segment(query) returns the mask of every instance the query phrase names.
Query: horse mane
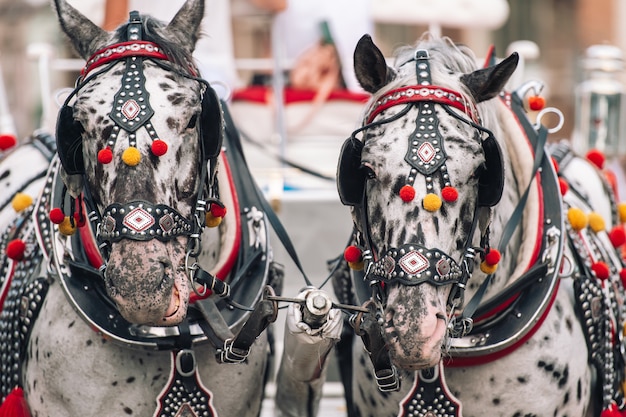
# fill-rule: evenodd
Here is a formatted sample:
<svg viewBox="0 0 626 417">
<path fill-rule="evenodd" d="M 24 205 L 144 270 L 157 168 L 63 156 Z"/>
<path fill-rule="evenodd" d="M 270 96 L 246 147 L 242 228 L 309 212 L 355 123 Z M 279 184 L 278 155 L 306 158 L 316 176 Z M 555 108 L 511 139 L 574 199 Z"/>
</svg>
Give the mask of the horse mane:
<svg viewBox="0 0 626 417">
<path fill-rule="evenodd" d="M 168 57 L 171 62 L 183 68 L 187 68 L 192 64 L 195 68 L 192 52 L 183 47 L 174 40 L 171 39 L 171 35 L 168 36 L 165 24 L 159 20 L 149 15 L 145 15 L 141 14 L 143 36 L 143 40 L 156 43 Z M 124 42 L 128 41 L 128 35 L 127 30 L 129 23 L 127 22 L 118 27 L 115 32 L 115 39 L 119 42 Z"/>
</svg>

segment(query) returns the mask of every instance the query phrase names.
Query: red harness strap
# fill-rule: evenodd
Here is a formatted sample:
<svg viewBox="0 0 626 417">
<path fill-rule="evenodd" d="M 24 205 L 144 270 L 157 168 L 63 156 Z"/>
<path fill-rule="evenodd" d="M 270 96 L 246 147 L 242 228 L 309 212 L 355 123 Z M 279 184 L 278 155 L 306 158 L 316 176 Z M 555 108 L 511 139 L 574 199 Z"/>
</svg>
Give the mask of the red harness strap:
<svg viewBox="0 0 626 417">
<path fill-rule="evenodd" d="M 81 71 L 81 75 L 83 78 L 93 69 L 110 62 L 128 57 L 145 57 L 157 59 L 168 60 L 169 58 L 163 53 L 158 45 L 152 42 L 136 40 L 138 41 L 129 41 L 111 45 L 96 52 L 88 59 L 85 66 Z"/>
<path fill-rule="evenodd" d="M 386 93 L 373 103 L 372 108 L 367 117 L 366 124 L 370 124 L 376 116 L 383 111 L 393 106 L 401 104 L 416 102 L 431 102 L 451 106 L 456 108 L 468 115 L 475 123 L 479 123 L 479 118 L 475 114 L 462 95 L 454 91 L 444 87 L 429 85 L 420 86 L 415 84 L 414 86 L 406 86 L 392 90 Z"/>
</svg>

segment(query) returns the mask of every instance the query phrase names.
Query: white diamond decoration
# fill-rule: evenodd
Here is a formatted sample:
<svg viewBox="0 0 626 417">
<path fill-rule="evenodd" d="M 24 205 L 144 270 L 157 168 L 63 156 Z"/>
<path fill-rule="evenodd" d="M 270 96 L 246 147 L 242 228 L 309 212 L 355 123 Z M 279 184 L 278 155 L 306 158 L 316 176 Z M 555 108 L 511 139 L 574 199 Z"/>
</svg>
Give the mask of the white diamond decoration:
<svg viewBox="0 0 626 417">
<path fill-rule="evenodd" d="M 122 114 L 129 120 L 133 120 L 139 113 L 140 111 L 140 107 L 136 101 L 132 99 L 126 101 L 123 105 L 121 109 Z"/>
<path fill-rule="evenodd" d="M 125 216 L 123 220 L 123 224 L 129 228 L 137 232 L 143 231 L 149 228 L 154 224 L 155 220 L 153 216 L 141 207 L 137 207 L 130 212 Z"/>
<path fill-rule="evenodd" d="M 426 270 L 429 266 L 429 262 L 427 258 L 422 254 L 416 251 L 410 251 L 399 260 L 399 264 L 403 271 L 411 275 L 415 275 Z"/>
<path fill-rule="evenodd" d="M 425 163 L 427 163 L 431 161 L 434 157 L 436 152 L 432 144 L 428 142 L 424 142 L 418 149 L 417 153 L 420 159 Z"/>
</svg>

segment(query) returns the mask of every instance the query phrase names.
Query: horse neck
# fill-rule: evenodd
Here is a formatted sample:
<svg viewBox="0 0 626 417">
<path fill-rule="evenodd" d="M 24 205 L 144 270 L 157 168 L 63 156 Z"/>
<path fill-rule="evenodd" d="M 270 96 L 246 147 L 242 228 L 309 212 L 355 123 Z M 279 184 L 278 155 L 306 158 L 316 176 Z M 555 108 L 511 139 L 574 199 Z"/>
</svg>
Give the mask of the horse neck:
<svg viewBox="0 0 626 417">
<path fill-rule="evenodd" d="M 537 225 L 540 220 L 539 203 L 540 194 L 537 187 L 531 187 L 521 220 L 510 239 L 504 244 L 501 240 L 503 232 L 522 196 L 532 175 L 533 155 L 529 144 L 511 111 L 498 97 L 495 106 L 497 110 L 497 119 L 493 126 L 488 126 L 495 134 L 501 149 L 505 175 L 505 185 L 502 199 L 496 206 L 492 208 L 490 228 L 490 243 L 492 247 L 497 248 L 503 253 L 501 260 L 484 297 L 487 300 L 514 282 L 527 270 L 533 259 L 536 247 L 538 229 Z M 479 271 L 473 274 L 468 286 L 467 296 L 471 297 L 476 290 L 488 276 Z"/>
</svg>

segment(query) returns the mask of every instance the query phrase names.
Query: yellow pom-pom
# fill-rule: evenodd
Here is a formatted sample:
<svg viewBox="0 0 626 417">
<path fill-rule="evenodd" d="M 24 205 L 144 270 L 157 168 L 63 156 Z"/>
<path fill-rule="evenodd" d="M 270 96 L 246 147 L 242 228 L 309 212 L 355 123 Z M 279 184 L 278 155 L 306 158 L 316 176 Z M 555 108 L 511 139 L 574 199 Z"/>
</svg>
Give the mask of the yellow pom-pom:
<svg viewBox="0 0 626 417">
<path fill-rule="evenodd" d="M 348 262 L 348 265 L 352 270 L 359 271 L 364 269 L 364 261 L 360 261 L 358 262 Z"/>
<path fill-rule="evenodd" d="M 484 261 L 480 263 L 480 268 L 482 272 L 489 275 L 495 273 L 496 269 L 497 271 L 498 264 L 490 265 Z"/>
<path fill-rule="evenodd" d="M 605 230 L 605 224 L 604 220 L 601 215 L 595 212 L 591 212 L 588 216 L 589 227 L 591 228 L 593 232 L 597 233 Z"/>
<path fill-rule="evenodd" d="M 625 223 L 626 221 L 626 203 L 624 202 L 622 202 L 617 205 L 619 217 L 621 223 Z"/>
<path fill-rule="evenodd" d="M 11 204 L 12 204 L 13 209 L 17 212 L 21 212 L 22 211 L 28 207 L 33 203 L 33 200 L 31 196 L 27 194 L 23 193 L 17 193 L 14 197 Z"/>
<path fill-rule="evenodd" d="M 141 159 L 141 155 L 138 149 L 134 147 L 129 147 L 124 151 L 122 155 L 122 159 L 125 164 L 129 166 L 134 166 L 138 165 Z"/>
<path fill-rule="evenodd" d="M 209 212 L 207 212 L 205 216 L 205 223 L 207 227 L 216 227 L 220 225 L 223 219 L 223 217 L 218 217 L 214 216 Z"/>
<path fill-rule="evenodd" d="M 70 217 L 66 216 L 62 223 L 58 225 L 60 233 L 66 236 L 70 236 L 74 234 L 76 230 L 76 227 L 71 225 L 73 224 L 70 221 Z"/>
<path fill-rule="evenodd" d="M 569 209 L 567 214 L 568 220 L 572 228 L 576 231 L 583 230 L 587 225 L 588 220 L 586 214 L 582 210 L 578 208 L 573 207 Z"/>
<path fill-rule="evenodd" d="M 432 212 L 439 210 L 442 204 L 442 201 L 440 197 L 435 194 L 430 193 L 425 196 L 423 200 L 423 206 L 425 210 Z"/>
</svg>

